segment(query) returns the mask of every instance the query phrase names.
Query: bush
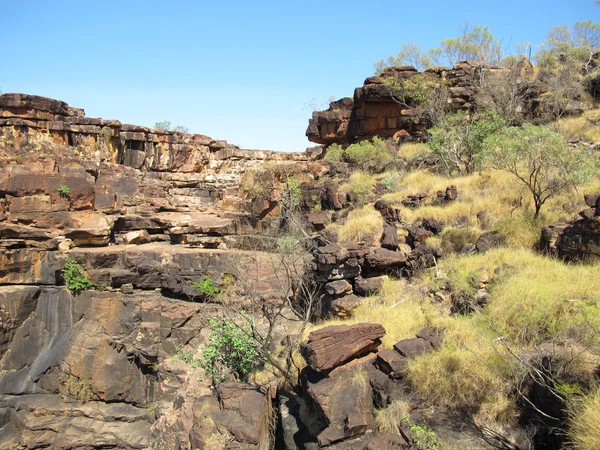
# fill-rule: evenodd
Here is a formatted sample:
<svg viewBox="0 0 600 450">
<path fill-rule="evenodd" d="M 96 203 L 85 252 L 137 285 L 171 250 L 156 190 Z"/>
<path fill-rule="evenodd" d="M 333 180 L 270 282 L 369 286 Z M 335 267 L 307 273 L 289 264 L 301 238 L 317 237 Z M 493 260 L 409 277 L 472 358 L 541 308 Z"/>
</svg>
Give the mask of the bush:
<svg viewBox="0 0 600 450">
<path fill-rule="evenodd" d="M 96 289 L 100 287 L 91 281 L 79 263 L 75 260 L 71 258 L 67 258 L 64 266 L 61 272 L 62 276 L 65 281 L 67 288 L 73 293 L 78 293 L 83 290 L 92 289 Z"/>
<path fill-rule="evenodd" d="M 325 161 L 332 163 L 336 162 L 340 162 L 344 159 L 344 155 L 345 151 L 344 151 L 343 147 L 338 144 L 333 144 L 328 146 L 325 152 L 325 158 L 324 156 Z"/>
<path fill-rule="evenodd" d="M 466 173 L 470 174 L 475 172 L 480 167 L 484 148 L 484 140 L 503 128 L 505 124 L 504 120 L 496 113 L 489 113 L 473 118 L 465 112 L 458 112 L 447 117 L 437 126 L 429 130 L 430 138 L 428 145 L 443 163 L 445 170 L 449 173 L 456 171 L 460 174 Z"/>
<path fill-rule="evenodd" d="M 362 170 L 374 173 L 381 173 L 391 163 L 393 158 L 390 150 L 386 142 L 380 138 L 376 136 L 371 141 L 365 140 L 359 142 L 351 145 L 345 150 L 344 155 L 345 159 L 355 164 Z"/>
<path fill-rule="evenodd" d="M 381 184 L 384 190 L 389 193 L 400 191 L 402 188 L 401 181 L 402 183 L 402 178 L 401 174 L 397 171 L 393 171 L 386 176 L 382 179 Z"/>
<path fill-rule="evenodd" d="M 69 198 L 70 196 L 70 189 L 69 187 L 65 185 L 62 185 L 58 187 L 58 189 L 59 195 L 62 197 Z"/>
<path fill-rule="evenodd" d="M 258 344 L 251 336 L 251 327 L 240 327 L 231 320 L 210 318 L 209 323 L 213 329 L 209 337 L 209 343 L 198 360 L 198 366 L 204 368 L 214 383 L 218 384 L 232 375 L 239 380 L 246 381 L 250 373 L 261 365 L 258 349 Z"/>
<path fill-rule="evenodd" d="M 216 285 L 215 285 L 212 277 L 206 275 L 200 282 L 196 281 L 192 281 L 191 284 L 198 294 L 204 296 L 208 300 L 216 298 L 222 293 L 221 289 Z"/>
<path fill-rule="evenodd" d="M 282 195 L 282 204 L 288 211 L 292 211 L 297 209 L 301 206 L 303 198 L 302 192 L 300 188 L 300 181 L 293 177 L 288 177 L 285 184 Z"/>
</svg>

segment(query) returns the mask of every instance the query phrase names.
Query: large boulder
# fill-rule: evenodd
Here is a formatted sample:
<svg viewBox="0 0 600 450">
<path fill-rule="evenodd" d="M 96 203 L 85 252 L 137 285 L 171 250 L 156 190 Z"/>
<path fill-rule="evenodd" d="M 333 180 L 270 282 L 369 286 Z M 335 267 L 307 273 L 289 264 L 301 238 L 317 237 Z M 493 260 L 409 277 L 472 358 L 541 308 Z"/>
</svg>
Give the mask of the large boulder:
<svg viewBox="0 0 600 450">
<path fill-rule="evenodd" d="M 374 323 L 362 323 L 354 325 L 344 325 L 330 326 L 311 332 L 307 341 L 301 345 L 301 351 L 309 366 L 317 372 L 328 371 L 345 363 L 350 360 L 366 354 L 376 349 L 381 344 L 381 339 L 386 333 L 382 325 Z"/>
</svg>

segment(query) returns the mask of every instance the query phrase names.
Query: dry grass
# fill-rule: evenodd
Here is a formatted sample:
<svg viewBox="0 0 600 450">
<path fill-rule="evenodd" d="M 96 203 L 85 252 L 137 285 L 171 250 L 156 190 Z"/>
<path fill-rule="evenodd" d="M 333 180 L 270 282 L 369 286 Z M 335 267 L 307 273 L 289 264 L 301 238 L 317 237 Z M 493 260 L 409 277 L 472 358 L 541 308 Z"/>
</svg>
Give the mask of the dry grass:
<svg viewBox="0 0 600 450">
<path fill-rule="evenodd" d="M 366 240 L 372 241 L 379 238 L 383 230 L 383 220 L 379 212 L 371 207 L 365 207 L 352 211 L 349 214 L 346 223 L 339 228 L 338 232 L 338 236 L 341 241 L 350 242 L 362 242 Z"/>
<path fill-rule="evenodd" d="M 593 142 L 600 142 L 600 109 L 593 109 L 595 110 L 588 111 L 578 117 L 568 118 L 561 119 L 554 124 L 557 131 L 563 135 L 567 139 L 581 139 Z"/>
<path fill-rule="evenodd" d="M 574 448 L 581 450 L 595 450 L 600 449 L 600 387 L 597 388 L 584 398 L 574 403 L 571 408 L 570 415 L 570 421 L 569 436 Z"/>
<path fill-rule="evenodd" d="M 429 148 L 426 144 L 418 143 L 406 143 L 401 146 L 398 151 L 398 156 L 403 159 L 409 161 L 431 154 L 431 150 Z"/>
<path fill-rule="evenodd" d="M 479 229 L 472 227 L 460 228 L 446 227 L 441 234 L 440 248 L 444 253 L 446 255 L 453 253 L 463 253 L 476 243 L 481 233 Z"/>
<path fill-rule="evenodd" d="M 376 411 L 375 416 L 375 422 L 378 432 L 385 433 L 400 434 L 400 430 L 403 420 L 410 417 L 410 405 L 408 401 L 402 398 L 395 400 L 385 408 Z"/>
<path fill-rule="evenodd" d="M 426 299 L 419 300 L 419 294 L 409 289 L 405 280 L 388 280 L 383 284 L 379 296 L 367 297 L 363 302 L 353 313 L 349 320 L 333 319 L 310 326 L 305 333 L 330 325 L 352 324 L 368 322 L 381 324 L 386 330 L 386 334 L 382 340 L 382 348 L 390 348 L 397 342 L 402 339 L 414 337 L 417 332 L 430 324 L 434 317 L 438 314 L 436 308 Z"/>
<path fill-rule="evenodd" d="M 363 205 L 370 197 L 373 193 L 374 185 L 374 179 L 369 173 L 358 171 L 352 174 L 349 179 L 348 182 L 340 186 L 340 193 L 350 194 L 354 197 L 355 205 Z"/>
</svg>

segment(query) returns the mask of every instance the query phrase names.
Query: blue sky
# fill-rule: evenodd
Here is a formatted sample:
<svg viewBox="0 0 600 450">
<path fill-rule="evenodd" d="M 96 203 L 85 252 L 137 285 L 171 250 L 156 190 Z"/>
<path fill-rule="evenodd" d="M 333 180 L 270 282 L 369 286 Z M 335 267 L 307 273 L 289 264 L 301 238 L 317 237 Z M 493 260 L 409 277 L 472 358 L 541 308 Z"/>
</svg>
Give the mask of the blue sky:
<svg viewBox="0 0 600 450">
<path fill-rule="evenodd" d="M 87 115 L 147 126 L 163 120 L 188 127 L 191 131 L 204 134 L 248 148 L 300 151 L 311 145 L 304 136 L 311 112 L 307 104 L 313 101 L 325 104 L 330 94 L 337 98 L 352 95 L 354 89 L 372 74 L 375 60 L 397 53 L 403 42 L 412 41 L 424 48 L 436 47 L 441 39 L 458 36 L 461 23 L 487 25 L 506 46 L 527 41 L 535 45 L 541 43 L 552 26 L 590 19 L 600 22 L 600 7 L 592 0 L 507 0 L 351 1 L 188 1 L 28 1 L 0 0 L 0 27 L 3 43 L 0 61 L 0 91 L 21 92 L 56 98 L 85 109 Z"/>
</svg>

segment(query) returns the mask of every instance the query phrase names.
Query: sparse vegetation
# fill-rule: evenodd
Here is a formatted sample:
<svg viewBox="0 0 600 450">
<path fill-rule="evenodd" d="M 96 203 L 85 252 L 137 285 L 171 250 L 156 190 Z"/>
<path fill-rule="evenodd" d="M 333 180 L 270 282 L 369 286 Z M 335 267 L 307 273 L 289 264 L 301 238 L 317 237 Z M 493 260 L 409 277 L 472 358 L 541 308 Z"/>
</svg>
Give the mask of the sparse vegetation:
<svg viewBox="0 0 600 450">
<path fill-rule="evenodd" d="M 200 281 L 193 281 L 190 283 L 197 293 L 207 300 L 212 300 L 219 297 L 222 293 L 221 289 L 216 285 L 211 277 L 207 275 Z"/>
<path fill-rule="evenodd" d="M 213 330 L 209 337 L 209 342 L 197 362 L 199 367 L 203 367 L 216 385 L 231 376 L 246 381 L 250 373 L 262 364 L 257 348 L 259 344 L 252 336 L 252 329 L 248 326 L 239 326 L 228 319 L 209 318 L 209 322 Z"/>
<path fill-rule="evenodd" d="M 91 380 L 77 377 L 71 374 L 69 374 L 65 382 L 61 386 L 61 394 L 63 398 L 76 400 L 83 403 L 92 400 L 96 397 L 92 388 Z"/>
<path fill-rule="evenodd" d="M 370 174 L 358 171 L 352 174 L 347 182 L 340 187 L 340 191 L 343 193 L 350 194 L 353 202 L 356 206 L 363 205 L 373 193 L 374 185 L 374 179 Z"/>
<path fill-rule="evenodd" d="M 159 121 L 161 122 L 156 122 L 154 125 L 154 129 L 160 131 L 168 131 L 185 133 L 189 133 L 189 129 L 186 127 L 179 125 L 174 125 L 169 121 Z"/>
<path fill-rule="evenodd" d="M 598 387 L 588 395 L 573 402 L 570 409 L 570 424 L 569 435 L 571 442 L 576 449 L 581 450 L 594 450 L 600 448 L 600 387 Z"/>
<path fill-rule="evenodd" d="M 66 198 L 70 198 L 70 188 L 66 185 L 62 185 L 58 187 L 58 191 L 60 196 Z"/>
<path fill-rule="evenodd" d="M 346 223 L 339 228 L 338 235 L 341 241 L 352 242 L 361 242 L 367 240 L 373 240 L 379 237 L 383 229 L 383 221 L 380 214 L 371 207 L 364 207 L 350 212 Z"/>
<path fill-rule="evenodd" d="M 85 272 L 85 271 L 77 261 L 71 258 L 67 258 L 61 273 L 67 287 L 71 292 L 76 294 L 84 290 L 93 289 L 97 289 L 100 287 L 91 281 Z"/>
</svg>

